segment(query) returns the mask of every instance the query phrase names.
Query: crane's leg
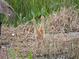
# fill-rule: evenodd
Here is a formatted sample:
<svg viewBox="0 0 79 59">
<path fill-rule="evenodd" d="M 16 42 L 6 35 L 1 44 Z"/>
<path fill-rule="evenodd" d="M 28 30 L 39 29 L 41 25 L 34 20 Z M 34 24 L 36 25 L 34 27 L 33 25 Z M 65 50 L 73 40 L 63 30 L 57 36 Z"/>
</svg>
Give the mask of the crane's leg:
<svg viewBox="0 0 79 59">
<path fill-rule="evenodd" d="M 0 45 L 1 43 L 1 26 L 2 22 L 0 20 Z M 0 47 L 1 49 L 1 44 Z"/>
<path fill-rule="evenodd" d="M 2 25 L 1 27 L 2 23 L 0 20 L 0 37 L 1 35 L 1 29 Z"/>
</svg>

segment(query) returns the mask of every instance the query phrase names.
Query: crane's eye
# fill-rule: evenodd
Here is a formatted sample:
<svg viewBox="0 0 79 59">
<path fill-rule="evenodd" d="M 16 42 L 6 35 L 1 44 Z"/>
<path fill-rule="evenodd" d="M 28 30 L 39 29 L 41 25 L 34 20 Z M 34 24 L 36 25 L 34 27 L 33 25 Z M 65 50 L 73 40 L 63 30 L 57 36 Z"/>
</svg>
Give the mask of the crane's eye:
<svg viewBox="0 0 79 59">
<path fill-rule="evenodd" d="M 8 16 L 11 16 L 11 14 L 8 14 Z"/>
</svg>

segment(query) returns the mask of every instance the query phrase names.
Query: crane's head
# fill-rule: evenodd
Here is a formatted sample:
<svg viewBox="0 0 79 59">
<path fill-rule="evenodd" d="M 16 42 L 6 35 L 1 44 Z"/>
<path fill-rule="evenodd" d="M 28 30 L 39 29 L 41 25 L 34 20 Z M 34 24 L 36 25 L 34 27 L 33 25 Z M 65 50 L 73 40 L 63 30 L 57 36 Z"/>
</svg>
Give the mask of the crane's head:
<svg viewBox="0 0 79 59">
<path fill-rule="evenodd" d="M 14 19 L 15 17 L 15 13 L 13 8 L 4 0 L 0 0 L 0 13 L 5 15 L 6 16 L 10 19 Z"/>
</svg>

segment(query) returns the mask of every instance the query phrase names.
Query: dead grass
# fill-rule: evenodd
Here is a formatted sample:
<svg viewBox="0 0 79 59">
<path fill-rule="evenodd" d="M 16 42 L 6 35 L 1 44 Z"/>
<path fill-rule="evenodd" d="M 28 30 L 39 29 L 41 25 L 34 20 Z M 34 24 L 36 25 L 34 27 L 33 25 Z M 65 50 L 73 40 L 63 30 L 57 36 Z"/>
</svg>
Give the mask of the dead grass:
<svg viewBox="0 0 79 59">
<path fill-rule="evenodd" d="M 78 28 L 79 30 L 79 18 L 78 11 L 73 9 L 74 8 L 70 8 L 68 9 L 65 8 L 63 9 L 59 12 L 58 13 L 53 15 L 52 17 L 51 15 L 47 18 L 51 21 L 48 21 L 46 22 L 48 26 L 47 25 L 48 30 L 50 33 L 54 33 L 55 31 L 55 33 L 62 32 L 74 32 L 79 31 Z M 48 23 L 49 23 L 49 24 L 48 25 Z"/>
<path fill-rule="evenodd" d="M 79 56 L 75 56 L 79 54 L 79 50 L 78 52 L 79 46 L 78 47 L 79 43 L 78 39 L 79 39 L 79 38 L 76 38 L 73 39 L 69 36 L 66 34 L 65 36 L 65 33 L 74 32 L 78 32 L 79 30 L 79 18 L 78 11 L 72 8 L 67 9 L 65 8 L 63 9 L 59 12 L 57 14 L 51 15 L 47 18 L 42 17 L 42 20 L 40 26 L 37 26 L 35 22 L 31 23 L 28 23 L 24 25 L 20 25 L 16 28 L 12 27 L 7 27 L 3 26 L 2 29 L 2 38 L 3 42 L 4 40 L 8 42 L 10 42 L 10 43 L 14 48 L 16 50 L 18 49 L 20 54 L 21 51 L 25 57 L 26 56 L 27 56 L 29 50 L 32 50 L 33 54 L 36 55 L 41 54 L 39 55 L 51 54 L 49 55 L 56 54 L 65 54 L 65 53 L 69 55 L 67 56 L 74 57 L 74 56 L 77 57 Z M 58 34 L 59 33 L 61 34 Z"/>
</svg>

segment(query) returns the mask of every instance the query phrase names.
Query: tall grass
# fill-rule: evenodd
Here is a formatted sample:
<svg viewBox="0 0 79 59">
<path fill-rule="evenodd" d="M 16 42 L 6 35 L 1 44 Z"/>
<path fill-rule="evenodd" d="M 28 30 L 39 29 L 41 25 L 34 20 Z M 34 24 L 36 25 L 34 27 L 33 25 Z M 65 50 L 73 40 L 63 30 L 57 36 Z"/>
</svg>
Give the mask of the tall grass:
<svg viewBox="0 0 79 59">
<path fill-rule="evenodd" d="M 8 54 L 10 55 L 11 59 L 16 59 L 16 55 L 15 51 L 11 48 L 8 49 Z"/>
<path fill-rule="evenodd" d="M 79 9 L 78 5 L 79 5 L 78 1 L 79 3 L 79 0 L 6 0 L 14 9 L 17 15 L 16 21 L 14 21 L 14 25 L 16 26 L 22 23 L 27 22 L 27 21 L 32 19 L 33 17 L 37 19 L 41 16 L 41 15 L 46 16 L 53 12 L 53 11 L 57 11 L 61 9 L 60 8 L 65 6 L 66 7 L 72 6 L 72 5 L 76 6 L 77 9 L 78 7 Z M 4 21 L 4 23 L 5 23 L 5 22 Z"/>
</svg>

